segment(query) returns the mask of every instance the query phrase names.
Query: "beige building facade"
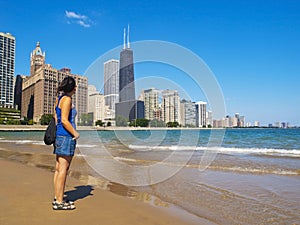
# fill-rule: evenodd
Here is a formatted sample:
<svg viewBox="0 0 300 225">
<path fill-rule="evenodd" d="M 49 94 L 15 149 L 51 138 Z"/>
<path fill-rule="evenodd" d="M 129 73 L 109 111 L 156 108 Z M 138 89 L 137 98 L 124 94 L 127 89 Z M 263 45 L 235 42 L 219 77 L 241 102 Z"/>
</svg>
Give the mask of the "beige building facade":
<svg viewBox="0 0 300 225">
<path fill-rule="evenodd" d="M 159 90 L 152 88 L 143 91 L 144 99 L 145 115 L 145 119 L 152 120 L 156 119 L 159 120 L 161 119 L 160 113 L 157 113 L 162 110 L 159 107 Z"/>
<path fill-rule="evenodd" d="M 176 122 L 180 123 L 180 98 L 177 91 L 175 90 L 164 90 L 163 92 L 162 90 L 162 95 L 163 99 L 162 104 L 162 116 L 163 120 L 165 123 L 172 122 Z"/>
<path fill-rule="evenodd" d="M 95 126 L 95 122 L 99 120 L 100 120 L 103 122 L 105 122 L 107 116 L 106 116 L 108 111 L 110 111 L 110 110 L 109 106 L 105 105 L 105 97 L 97 91 L 95 86 L 93 85 L 89 85 L 88 88 L 88 113 L 93 115 L 93 123 Z"/>
<path fill-rule="evenodd" d="M 43 114 L 54 114 L 54 106 L 57 95 L 57 88 L 59 84 L 65 77 L 69 76 L 73 77 L 76 81 L 77 85 L 77 89 L 75 94 L 72 98 L 73 104 L 77 110 L 78 114 L 77 119 L 80 120 L 80 116 L 87 113 L 88 84 L 88 78 L 83 76 L 72 74 L 70 69 L 66 68 L 59 70 L 54 68 L 49 64 L 45 64 L 45 52 L 42 52 L 39 41 L 31 54 L 30 63 L 30 76 L 26 77 L 23 82 L 22 89 L 22 107 L 21 116 L 29 119 L 33 119 L 34 122 L 38 122 Z"/>
</svg>

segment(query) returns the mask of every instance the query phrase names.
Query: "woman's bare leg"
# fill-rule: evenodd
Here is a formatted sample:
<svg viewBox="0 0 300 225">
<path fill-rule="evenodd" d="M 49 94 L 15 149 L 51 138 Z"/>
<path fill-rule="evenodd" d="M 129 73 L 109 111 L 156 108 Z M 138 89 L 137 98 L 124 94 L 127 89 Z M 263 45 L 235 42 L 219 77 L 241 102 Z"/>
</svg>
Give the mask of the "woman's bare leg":
<svg viewBox="0 0 300 225">
<path fill-rule="evenodd" d="M 63 198 L 65 187 L 66 182 L 67 174 L 70 164 L 72 160 L 72 156 L 57 156 L 56 161 L 56 168 L 54 176 L 54 189 L 57 202 L 62 202 L 63 200 Z"/>
</svg>

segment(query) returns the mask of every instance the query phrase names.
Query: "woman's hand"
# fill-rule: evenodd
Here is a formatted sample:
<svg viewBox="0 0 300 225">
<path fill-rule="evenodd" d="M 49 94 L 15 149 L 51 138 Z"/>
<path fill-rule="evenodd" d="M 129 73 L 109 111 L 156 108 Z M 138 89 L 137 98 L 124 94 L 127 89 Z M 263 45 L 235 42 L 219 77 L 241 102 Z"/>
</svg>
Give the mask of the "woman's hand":
<svg viewBox="0 0 300 225">
<path fill-rule="evenodd" d="M 79 139 L 80 135 L 76 130 L 74 130 L 73 139 L 75 140 Z"/>
</svg>

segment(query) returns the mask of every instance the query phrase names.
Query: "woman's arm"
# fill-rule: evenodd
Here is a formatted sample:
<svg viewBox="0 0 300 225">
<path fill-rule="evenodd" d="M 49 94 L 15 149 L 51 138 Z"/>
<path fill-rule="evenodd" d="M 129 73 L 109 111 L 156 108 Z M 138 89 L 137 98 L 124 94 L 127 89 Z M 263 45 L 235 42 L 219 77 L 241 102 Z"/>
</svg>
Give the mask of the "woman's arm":
<svg viewBox="0 0 300 225">
<path fill-rule="evenodd" d="M 69 114 L 72 106 L 71 103 L 71 98 L 67 96 L 65 96 L 61 99 L 60 103 L 61 113 L 61 120 L 64 127 L 74 138 L 74 139 L 78 139 L 79 138 L 79 134 L 73 127 L 69 120 Z"/>
</svg>

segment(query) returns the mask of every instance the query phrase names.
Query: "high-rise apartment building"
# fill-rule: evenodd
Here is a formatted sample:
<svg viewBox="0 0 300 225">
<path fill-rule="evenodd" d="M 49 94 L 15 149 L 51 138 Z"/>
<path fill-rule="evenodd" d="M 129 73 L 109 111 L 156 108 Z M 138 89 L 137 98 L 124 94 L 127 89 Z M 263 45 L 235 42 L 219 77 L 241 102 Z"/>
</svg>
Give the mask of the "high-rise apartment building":
<svg viewBox="0 0 300 225">
<path fill-rule="evenodd" d="M 195 127 L 197 126 L 196 121 L 196 104 L 193 102 L 185 100 L 182 100 L 180 104 L 180 114 L 181 116 L 180 123 L 182 126 L 191 127 Z"/>
<path fill-rule="evenodd" d="M 104 91 L 105 105 L 109 106 L 113 119 L 115 116 L 115 104 L 119 102 L 119 60 L 113 59 L 109 60 L 104 63 Z"/>
<path fill-rule="evenodd" d="M 244 127 L 245 125 L 245 116 L 240 116 L 239 113 L 235 113 L 234 120 L 235 118 L 235 123 L 231 126 L 236 127 Z"/>
<path fill-rule="evenodd" d="M 196 113 L 197 117 L 196 118 L 197 122 L 197 126 L 200 127 L 206 127 L 207 124 L 206 119 L 206 111 L 207 113 L 206 109 L 207 103 L 202 101 L 200 101 L 196 103 Z"/>
<path fill-rule="evenodd" d="M 153 88 L 142 91 L 144 92 L 144 99 L 145 115 L 145 119 L 152 120 L 156 119 L 158 120 L 160 119 L 158 111 L 160 111 L 159 104 L 159 90 Z"/>
<path fill-rule="evenodd" d="M 130 48 L 129 35 L 129 29 L 128 27 L 127 46 L 126 43 L 126 32 L 124 28 L 124 47 L 120 53 L 119 77 L 119 103 L 116 103 L 116 116 L 121 117 L 129 121 L 134 120 L 138 118 L 144 118 L 144 103 L 141 101 L 135 99 L 135 94 L 134 73 L 133 52 Z M 118 126 L 118 120 L 117 123 Z"/>
<path fill-rule="evenodd" d="M 81 115 L 87 113 L 88 82 L 88 78 L 83 76 L 72 74 L 70 69 L 66 68 L 59 70 L 54 68 L 49 64 L 45 64 L 45 52 L 42 52 L 39 41 L 31 54 L 30 61 L 30 76 L 25 78 L 23 81 L 22 94 L 22 106 L 21 115 L 29 119 L 33 119 L 35 122 L 39 122 L 40 119 L 43 114 L 54 114 L 54 108 L 55 100 L 57 96 L 57 88 L 59 84 L 65 77 L 70 76 L 74 78 L 76 82 L 77 88 L 75 93 L 72 98 L 72 102 L 77 110 L 78 114 L 77 119 L 81 120 L 80 119 Z"/>
<path fill-rule="evenodd" d="M 15 37 L 8 33 L 4 33 L 0 32 L 0 107 L 5 107 L 12 108 L 14 103 L 14 79 L 15 59 L 15 41 L 16 43 Z"/>
<path fill-rule="evenodd" d="M 207 119 L 206 122 L 207 126 L 208 126 L 212 127 L 213 125 L 213 112 L 211 111 L 207 111 L 206 118 Z"/>
<path fill-rule="evenodd" d="M 165 123 L 172 122 L 176 122 L 180 123 L 180 98 L 177 91 L 175 90 L 165 90 L 163 91 L 162 92 L 162 116 L 163 120 Z"/>
<path fill-rule="evenodd" d="M 97 91 L 95 86 L 91 85 L 89 85 L 88 88 L 88 113 L 93 115 L 93 123 L 95 126 L 95 122 L 102 119 L 103 123 L 106 117 L 106 111 L 108 107 L 109 106 L 105 106 L 105 97 Z"/>
</svg>

